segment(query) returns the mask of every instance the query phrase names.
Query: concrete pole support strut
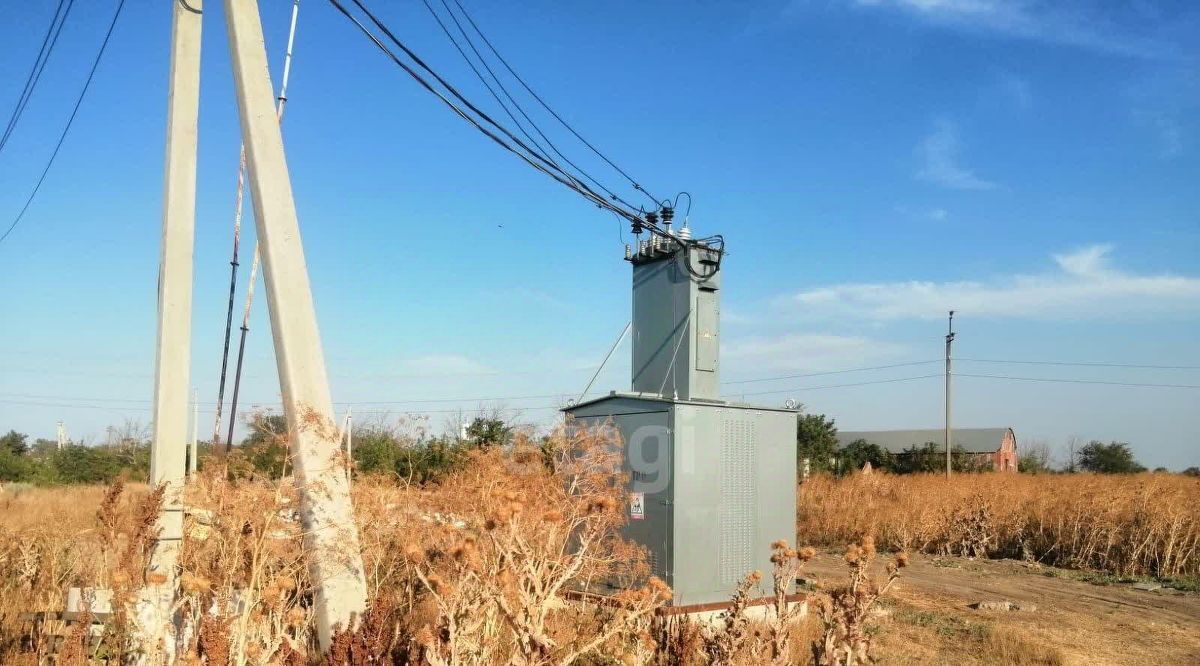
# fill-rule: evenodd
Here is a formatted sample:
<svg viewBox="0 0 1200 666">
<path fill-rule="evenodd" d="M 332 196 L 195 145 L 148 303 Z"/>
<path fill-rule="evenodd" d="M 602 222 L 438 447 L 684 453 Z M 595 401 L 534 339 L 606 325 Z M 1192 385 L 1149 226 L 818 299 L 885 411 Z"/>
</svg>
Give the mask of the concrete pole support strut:
<svg viewBox="0 0 1200 666">
<path fill-rule="evenodd" d="M 226 0 L 225 8 L 240 117 L 279 376 L 301 504 L 301 510 L 310 575 L 317 586 L 315 604 L 317 632 L 322 649 L 328 649 L 335 625 L 347 628 L 365 609 L 366 587 L 345 466 L 341 454 L 338 428 L 335 422 L 307 268 L 269 72 L 261 23 L 256 0 Z"/>
</svg>

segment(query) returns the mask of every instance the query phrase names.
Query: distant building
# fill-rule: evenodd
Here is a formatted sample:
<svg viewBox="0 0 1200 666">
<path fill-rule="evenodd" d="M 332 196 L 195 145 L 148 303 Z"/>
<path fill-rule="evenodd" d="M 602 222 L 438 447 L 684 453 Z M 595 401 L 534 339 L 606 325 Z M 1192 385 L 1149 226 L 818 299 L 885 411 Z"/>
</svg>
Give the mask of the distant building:
<svg viewBox="0 0 1200 666">
<path fill-rule="evenodd" d="M 968 454 L 988 459 L 995 471 L 1016 472 L 1018 463 L 1015 433 L 1012 428 L 955 428 L 952 432 L 952 449 L 960 449 Z M 843 447 L 860 439 L 879 446 L 894 454 L 898 455 L 915 448 L 919 449 L 931 442 L 936 444 L 941 448 L 944 441 L 944 429 L 920 429 L 913 430 L 862 431 L 858 432 L 837 431 L 838 445 Z"/>
</svg>

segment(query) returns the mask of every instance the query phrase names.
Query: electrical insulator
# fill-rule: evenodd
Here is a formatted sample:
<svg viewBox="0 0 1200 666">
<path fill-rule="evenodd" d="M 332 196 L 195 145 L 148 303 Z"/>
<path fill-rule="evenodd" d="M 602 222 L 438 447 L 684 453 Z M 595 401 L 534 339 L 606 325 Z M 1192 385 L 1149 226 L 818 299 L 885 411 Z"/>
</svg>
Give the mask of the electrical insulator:
<svg viewBox="0 0 1200 666">
<path fill-rule="evenodd" d="M 651 226 L 655 225 L 658 220 L 658 214 L 654 212 L 650 212 L 645 215 L 645 219 L 647 223 Z"/>
<path fill-rule="evenodd" d="M 643 221 L 639 218 L 635 218 L 631 223 L 631 230 L 634 235 L 640 235 L 643 230 Z"/>
<path fill-rule="evenodd" d="M 670 225 L 673 219 L 673 208 L 669 207 L 664 207 L 661 212 L 661 217 L 663 221 L 666 225 Z"/>
<path fill-rule="evenodd" d="M 629 244 L 625 244 L 625 260 L 630 260 L 632 255 L 631 254 L 631 247 Z"/>
</svg>

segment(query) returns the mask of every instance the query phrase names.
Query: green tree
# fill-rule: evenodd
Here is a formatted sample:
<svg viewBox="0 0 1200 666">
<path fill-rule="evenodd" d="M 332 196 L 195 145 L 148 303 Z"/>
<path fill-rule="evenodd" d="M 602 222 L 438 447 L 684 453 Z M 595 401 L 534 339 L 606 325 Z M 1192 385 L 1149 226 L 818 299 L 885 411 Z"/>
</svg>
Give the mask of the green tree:
<svg viewBox="0 0 1200 666">
<path fill-rule="evenodd" d="M 15 455 L 20 456 L 25 454 L 28 450 L 28 436 L 22 433 L 19 433 L 14 430 L 10 430 L 7 434 L 0 436 L 0 450 L 5 450 Z"/>
<path fill-rule="evenodd" d="M 879 446 L 864 439 L 858 439 L 843 447 L 838 454 L 841 469 L 846 472 L 860 470 L 868 461 L 873 469 L 891 471 L 895 470 L 895 458 L 891 452 Z"/>
<path fill-rule="evenodd" d="M 287 466 L 289 450 L 286 417 L 280 414 L 260 414 L 253 415 L 248 424 L 250 431 L 240 444 L 241 454 L 256 472 L 276 479 L 282 476 Z"/>
<path fill-rule="evenodd" d="M 99 447 L 92 447 L 73 444 L 55 452 L 51 458 L 53 473 L 52 481 L 65 484 L 91 484 L 110 483 L 122 474 L 123 468 L 122 462 L 112 451 Z"/>
<path fill-rule="evenodd" d="M 467 458 L 467 448 L 457 443 L 439 438 L 400 448 L 395 463 L 395 473 L 400 477 L 412 483 L 424 484 L 437 482 L 464 463 Z"/>
<path fill-rule="evenodd" d="M 945 473 L 945 449 L 943 444 L 928 442 L 921 446 L 913 445 L 897 456 L 895 470 L 899 473 Z M 970 453 L 960 446 L 955 446 L 951 453 L 951 467 L 953 472 L 968 473 L 987 471 L 992 469 L 991 459 L 984 455 Z"/>
<path fill-rule="evenodd" d="M 1183 475 L 1191 477 L 1200 477 L 1200 467 L 1192 466 L 1183 470 L 1182 473 Z"/>
<path fill-rule="evenodd" d="M 15 454 L 8 448 L 0 447 L 0 482 L 24 482 L 32 480 L 33 468 L 37 463 L 28 457 Z"/>
<path fill-rule="evenodd" d="M 1018 463 L 1018 471 L 1022 473 L 1037 474 L 1050 473 L 1052 469 L 1050 449 L 1046 441 L 1034 440 L 1026 444 L 1020 453 Z"/>
<path fill-rule="evenodd" d="M 468 426 L 466 430 L 467 439 L 474 445 L 481 448 L 485 448 L 495 445 L 504 445 L 510 442 L 513 429 L 500 418 L 479 416 L 475 418 Z"/>
<path fill-rule="evenodd" d="M 382 473 L 389 474 L 395 471 L 396 462 L 403 444 L 390 433 L 381 428 L 357 428 L 353 434 L 353 454 L 356 472 L 367 474 L 374 473 Z"/>
<path fill-rule="evenodd" d="M 833 470 L 838 454 L 837 430 L 833 419 L 828 419 L 822 414 L 800 414 L 797 423 L 797 463 L 801 466 L 804 459 L 808 459 L 811 472 L 824 472 Z"/>
<path fill-rule="evenodd" d="M 1082 469 L 1096 473 L 1113 474 L 1122 474 L 1143 472 L 1147 469 L 1136 461 L 1128 443 L 1114 441 L 1108 444 L 1094 440 L 1083 447 L 1078 453 L 1078 464 Z"/>
</svg>

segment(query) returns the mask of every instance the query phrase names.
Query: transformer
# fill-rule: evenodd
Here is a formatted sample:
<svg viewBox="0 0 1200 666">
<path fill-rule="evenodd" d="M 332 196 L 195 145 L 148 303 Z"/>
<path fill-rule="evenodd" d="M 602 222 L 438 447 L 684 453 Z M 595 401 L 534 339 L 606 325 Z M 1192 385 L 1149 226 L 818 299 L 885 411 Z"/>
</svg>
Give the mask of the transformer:
<svg viewBox="0 0 1200 666">
<path fill-rule="evenodd" d="M 753 570 L 770 571 L 771 542 L 796 539 L 796 414 L 795 410 L 734 403 L 719 398 L 719 300 L 722 247 L 677 236 L 644 242 L 626 256 L 633 266 L 632 391 L 613 393 L 563 409 L 573 427 L 611 426 L 620 435 L 630 494 L 625 536 L 647 548 L 653 573 L 673 588 L 672 606 L 692 606 L 727 601 L 736 585 Z"/>
</svg>

